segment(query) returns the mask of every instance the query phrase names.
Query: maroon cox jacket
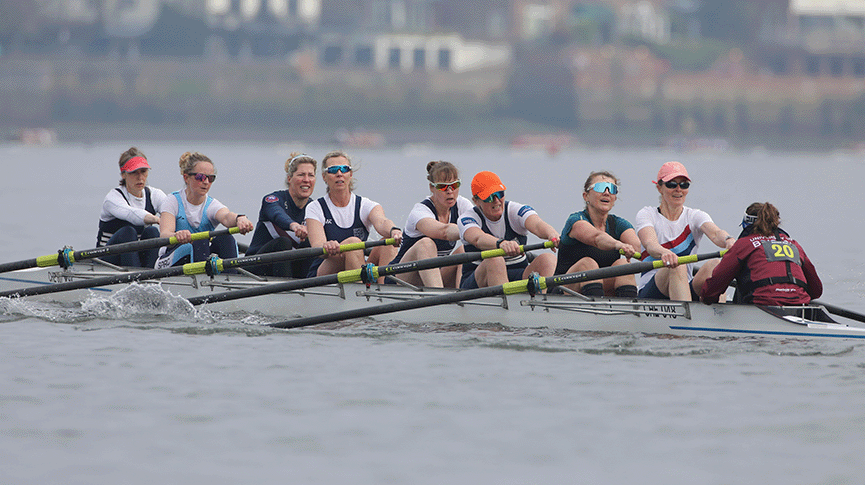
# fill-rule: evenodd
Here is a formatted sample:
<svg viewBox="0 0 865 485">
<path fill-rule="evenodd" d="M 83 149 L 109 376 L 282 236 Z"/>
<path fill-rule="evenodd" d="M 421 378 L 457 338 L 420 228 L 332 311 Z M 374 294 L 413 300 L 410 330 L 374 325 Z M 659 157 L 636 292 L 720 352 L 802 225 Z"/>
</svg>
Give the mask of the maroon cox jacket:
<svg viewBox="0 0 865 485">
<path fill-rule="evenodd" d="M 783 231 L 779 230 L 774 236 L 766 236 L 751 234 L 742 236 L 724 256 L 703 287 L 702 298 L 704 302 L 717 302 L 720 294 L 724 292 L 734 278 L 737 279 L 737 292 L 742 298 L 741 303 L 750 303 L 764 305 L 793 305 L 806 304 L 822 295 L 823 286 L 814 266 L 798 243 L 792 239 Z"/>
</svg>

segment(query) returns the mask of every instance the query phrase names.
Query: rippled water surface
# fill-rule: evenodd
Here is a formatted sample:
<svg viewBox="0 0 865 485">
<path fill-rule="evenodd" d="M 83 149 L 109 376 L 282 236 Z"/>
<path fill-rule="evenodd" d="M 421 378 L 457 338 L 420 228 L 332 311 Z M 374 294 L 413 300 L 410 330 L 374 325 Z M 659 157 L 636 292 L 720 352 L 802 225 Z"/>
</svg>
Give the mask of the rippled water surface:
<svg viewBox="0 0 865 485">
<path fill-rule="evenodd" d="M 760 338 L 716 339 L 509 329 L 494 325 L 437 325 L 433 309 L 427 325 L 358 320 L 287 332 L 264 326 L 280 316 L 261 314 L 226 314 L 199 308 L 154 287 L 134 286 L 110 296 L 93 294 L 88 300 L 69 306 L 0 298 L 0 449 L 3 483 L 485 483 L 508 484 L 541 483 L 861 483 L 865 468 L 861 458 L 865 437 L 865 351 L 861 342 L 817 342 Z M 780 208 L 785 227 L 813 258 L 827 289 L 824 300 L 865 313 L 861 258 L 854 242 L 861 236 L 859 193 L 865 159 L 856 154 L 689 153 L 573 149 L 556 155 L 481 147 L 430 147 L 422 153 L 397 149 L 356 152 L 358 192 L 379 201 L 393 220 L 402 221 L 426 189 L 423 168 L 429 159 L 449 159 L 462 169 L 465 182 L 478 170 L 493 169 L 503 177 L 510 199 L 532 204 L 547 221 L 560 228 L 569 213 L 582 207 L 578 188 L 592 169 L 610 169 L 623 179 L 616 214 L 629 218 L 658 199 L 650 184 L 660 164 L 675 157 L 687 165 L 694 182 L 687 205 L 706 210 L 731 233 L 749 202 L 770 200 Z M 127 146 L 68 144 L 44 148 L 0 145 L 0 159 L 8 172 L 0 186 L 0 207 L 23 215 L 0 234 L 4 262 L 50 254 L 68 243 L 78 249 L 93 247 L 101 198 L 117 182 L 116 159 Z M 281 186 L 281 166 L 289 151 L 299 148 L 319 157 L 329 148 L 287 145 L 199 143 L 195 145 L 137 142 L 151 159 L 151 184 L 169 191 L 179 188 L 176 160 L 182 151 L 196 149 L 215 159 L 220 176 L 211 193 L 235 210 L 256 215 L 261 196 Z"/>
</svg>

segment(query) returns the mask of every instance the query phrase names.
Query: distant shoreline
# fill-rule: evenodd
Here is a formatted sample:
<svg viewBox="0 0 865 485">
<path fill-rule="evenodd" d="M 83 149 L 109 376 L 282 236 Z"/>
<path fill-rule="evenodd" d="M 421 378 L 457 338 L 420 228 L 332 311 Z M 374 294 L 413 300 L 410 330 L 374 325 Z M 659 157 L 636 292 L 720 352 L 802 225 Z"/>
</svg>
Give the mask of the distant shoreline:
<svg viewBox="0 0 865 485">
<path fill-rule="evenodd" d="M 690 136 L 631 130 L 619 130 L 603 128 L 563 129 L 516 119 L 499 118 L 486 121 L 467 120 L 436 124 L 394 124 L 390 126 L 344 126 L 328 125 L 286 126 L 246 126 L 223 124 L 211 125 L 127 123 L 57 123 L 51 126 L 30 128 L 48 128 L 56 132 L 57 143 L 98 143 L 116 141 L 135 143 L 147 141 L 220 141 L 241 143 L 245 141 L 282 143 L 301 142 L 309 144 L 340 146 L 336 136 L 339 131 L 370 133 L 380 135 L 384 147 L 413 145 L 466 146 L 489 144 L 508 146 L 518 136 L 567 136 L 571 145 L 560 148 L 600 148 L 609 147 L 639 149 L 657 148 L 678 151 L 698 150 L 711 151 L 767 149 L 775 151 L 806 152 L 848 151 L 865 151 L 865 136 L 860 140 L 835 137 L 792 135 L 788 136 L 730 135 L 698 135 Z M 348 145 L 345 149 L 360 148 L 364 146 Z M 6 128 L 4 133 L 12 133 L 14 128 Z"/>
</svg>

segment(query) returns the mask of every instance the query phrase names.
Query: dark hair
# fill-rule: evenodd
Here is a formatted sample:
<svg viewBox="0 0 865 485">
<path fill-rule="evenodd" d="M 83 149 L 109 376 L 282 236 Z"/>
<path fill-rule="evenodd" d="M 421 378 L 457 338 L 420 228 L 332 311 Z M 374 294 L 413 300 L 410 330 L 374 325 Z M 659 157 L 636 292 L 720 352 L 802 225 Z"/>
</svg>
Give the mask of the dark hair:
<svg viewBox="0 0 865 485">
<path fill-rule="evenodd" d="M 753 203 L 744 211 L 749 215 L 756 216 L 756 220 L 753 224 L 753 232 L 765 236 L 772 236 L 780 225 L 780 215 L 778 209 L 768 202 L 763 203 Z"/>
<path fill-rule="evenodd" d="M 145 159 L 148 159 L 141 150 L 133 146 L 128 149 L 121 154 L 119 160 L 119 166 L 121 170 L 125 163 L 132 158 L 139 156 Z M 119 182 L 120 186 L 125 186 L 125 179 L 121 178 Z"/>
<path fill-rule="evenodd" d="M 426 171 L 428 172 L 427 180 L 432 184 L 436 182 L 436 179 L 459 179 L 459 174 L 458 170 L 452 163 L 445 161 L 429 161 L 426 167 Z"/>
</svg>

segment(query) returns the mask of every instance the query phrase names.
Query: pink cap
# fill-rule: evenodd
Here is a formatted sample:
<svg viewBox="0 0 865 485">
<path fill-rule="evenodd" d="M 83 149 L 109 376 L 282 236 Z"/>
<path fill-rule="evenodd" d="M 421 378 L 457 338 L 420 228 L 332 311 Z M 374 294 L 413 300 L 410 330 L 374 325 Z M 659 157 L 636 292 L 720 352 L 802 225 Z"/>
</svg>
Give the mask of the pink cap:
<svg viewBox="0 0 865 485">
<path fill-rule="evenodd" d="M 136 156 L 129 159 L 121 168 L 121 172 L 133 172 L 139 169 L 144 168 L 151 169 L 146 159 L 140 156 Z"/>
<path fill-rule="evenodd" d="M 690 181 L 687 170 L 681 163 L 675 161 L 671 161 L 663 164 L 657 175 L 657 179 L 652 183 L 656 184 L 669 181 L 677 177 L 682 176 Z"/>
</svg>

